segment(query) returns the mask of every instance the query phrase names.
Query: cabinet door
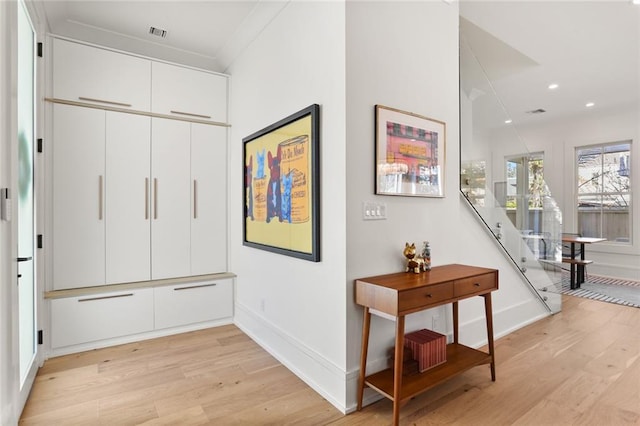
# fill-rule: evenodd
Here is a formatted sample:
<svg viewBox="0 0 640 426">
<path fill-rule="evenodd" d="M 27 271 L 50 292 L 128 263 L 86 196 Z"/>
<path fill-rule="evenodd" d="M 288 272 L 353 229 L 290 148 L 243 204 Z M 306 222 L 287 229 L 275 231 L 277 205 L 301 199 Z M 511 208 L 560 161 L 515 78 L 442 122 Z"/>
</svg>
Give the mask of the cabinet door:
<svg viewBox="0 0 640 426">
<path fill-rule="evenodd" d="M 223 122 L 227 122 L 227 77 L 223 76 L 153 61 L 152 68 L 152 111 L 157 113 Z"/>
<path fill-rule="evenodd" d="M 53 97 L 57 98 L 146 111 L 150 110 L 151 72 L 151 61 L 144 59 L 99 48 L 59 39 L 53 39 Z"/>
<path fill-rule="evenodd" d="M 106 112 L 106 119 L 106 280 L 107 284 L 149 280 L 150 276 L 150 159 L 150 145 L 151 119 L 144 116 L 112 112 Z"/>
<path fill-rule="evenodd" d="M 105 281 L 105 218 L 104 199 L 105 173 L 105 111 L 55 104 L 53 108 L 52 212 L 53 220 L 52 250 L 53 264 L 53 288 L 58 289 L 103 285 Z"/>
<path fill-rule="evenodd" d="M 154 288 L 155 318 L 155 328 L 160 329 L 229 318 L 233 316 L 233 283 L 231 279 L 211 282 L 199 283 L 192 283 Z"/>
<path fill-rule="evenodd" d="M 152 280 L 190 275 L 190 132 L 190 123 L 158 118 L 152 118 L 152 125 L 152 234 L 151 238 L 152 268 Z"/>
<path fill-rule="evenodd" d="M 227 191 L 226 168 L 226 128 L 222 127 L 192 123 L 191 128 L 191 190 L 192 194 L 191 211 L 191 275 L 197 275 L 227 271 L 227 230 L 226 205 Z"/>
<path fill-rule="evenodd" d="M 154 313 L 153 296 L 153 288 L 126 291 L 57 299 L 51 300 L 51 348 L 58 348 L 139 333 L 153 330 Z"/>
</svg>

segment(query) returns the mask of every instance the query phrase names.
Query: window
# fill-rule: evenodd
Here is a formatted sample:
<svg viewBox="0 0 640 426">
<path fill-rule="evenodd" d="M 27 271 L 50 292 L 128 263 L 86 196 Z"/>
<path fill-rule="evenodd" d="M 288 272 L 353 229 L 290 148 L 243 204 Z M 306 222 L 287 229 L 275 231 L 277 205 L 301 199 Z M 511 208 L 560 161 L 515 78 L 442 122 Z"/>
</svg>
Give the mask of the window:
<svg viewBox="0 0 640 426">
<path fill-rule="evenodd" d="M 627 141 L 579 148 L 576 150 L 577 170 L 577 188 L 578 230 L 583 236 L 605 238 L 610 241 L 625 243 L 629 243 L 631 234 L 631 182 L 630 178 L 631 170 L 630 158 L 631 142 Z"/>
<path fill-rule="evenodd" d="M 549 195 L 544 180 L 544 166 L 543 153 L 533 153 L 506 158 L 506 201 L 507 215 L 515 226 L 521 230 L 528 230 L 536 233 L 541 232 L 543 227 L 542 218 L 545 197 Z"/>
</svg>

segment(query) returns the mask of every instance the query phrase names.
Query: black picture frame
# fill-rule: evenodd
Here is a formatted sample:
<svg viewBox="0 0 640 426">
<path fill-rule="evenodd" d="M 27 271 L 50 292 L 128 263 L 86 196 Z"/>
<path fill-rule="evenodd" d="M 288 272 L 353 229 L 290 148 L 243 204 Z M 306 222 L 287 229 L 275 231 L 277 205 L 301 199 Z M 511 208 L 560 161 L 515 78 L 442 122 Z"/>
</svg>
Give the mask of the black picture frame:
<svg viewBox="0 0 640 426">
<path fill-rule="evenodd" d="M 320 106 L 313 104 L 271 125 L 243 138 L 243 245 L 258 249 L 315 262 L 320 262 Z"/>
</svg>

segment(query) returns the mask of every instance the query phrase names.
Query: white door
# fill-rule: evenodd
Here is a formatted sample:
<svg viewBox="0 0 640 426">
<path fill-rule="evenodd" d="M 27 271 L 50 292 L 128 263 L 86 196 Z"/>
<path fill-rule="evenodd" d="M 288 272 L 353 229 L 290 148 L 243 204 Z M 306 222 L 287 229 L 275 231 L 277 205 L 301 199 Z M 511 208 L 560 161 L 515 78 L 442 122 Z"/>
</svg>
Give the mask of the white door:
<svg viewBox="0 0 640 426">
<path fill-rule="evenodd" d="M 152 279 L 159 279 L 186 276 L 190 275 L 190 138 L 190 123 L 158 118 L 152 118 L 152 226 L 151 247 Z"/>
<path fill-rule="evenodd" d="M 60 289 L 104 285 L 105 281 L 105 215 L 104 206 L 105 170 L 105 111 L 57 104 L 53 106 L 53 204 L 52 208 L 53 220 L 52 250 L 53 264 L 53 289 Z"/>
<path fill-rule="evenodd" d="M 112 112 L 106 112 L 106 195 L 105 200 L 106 212 L 106 284 L 150 280 L 150 144 L 151 118 L 143 116 Z"/>
<path fill-rule="evenodd" d="M 17 203 L 17 250 L 18 272 L 17 276 L 18 296 L 18 330 L 19 374 L 18 413 L 22 410 L 36 375 L 38 353 L 37 334 L 37 318 L 34 240 L 34 158 L 35 108 L 34 61 L 35 34 L 24 5 L 21 1 L 17 6 L 18 36 L 18 84 L 17 107 L 18 114 L 17 181 L 17 191 L 8 196 Z M 12 280 L 10 285 L 15 285 L 16 281 Z"/>
<path fill-rule="evenodd" d="M 191 128 L 191 176 L 192 180 L 191 249 L 191 275 L 197 275 L 223 272 L 227 271 L 227 238 L 226 203 L 227 193 L 226 170 L 226 128 L 222 127 L 192 123 Z"/>
</svg>

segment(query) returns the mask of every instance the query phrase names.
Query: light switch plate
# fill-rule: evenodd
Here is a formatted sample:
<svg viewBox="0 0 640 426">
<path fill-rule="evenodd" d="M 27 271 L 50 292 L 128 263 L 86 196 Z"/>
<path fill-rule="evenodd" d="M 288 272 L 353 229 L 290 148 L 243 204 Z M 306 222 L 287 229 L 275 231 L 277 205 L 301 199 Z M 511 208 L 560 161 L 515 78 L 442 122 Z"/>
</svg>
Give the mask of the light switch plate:
<svg viewBox="0 0 640 426">
<path fill-rule="evenodd" d="M 373 202 L 369 202 L 365 201 L 363 204 L 363 208 L 362 212 L 363 216 L 363 220 L 384 220 L 387 218 L 386 207 L 386 203 Z"/>
</svg>

